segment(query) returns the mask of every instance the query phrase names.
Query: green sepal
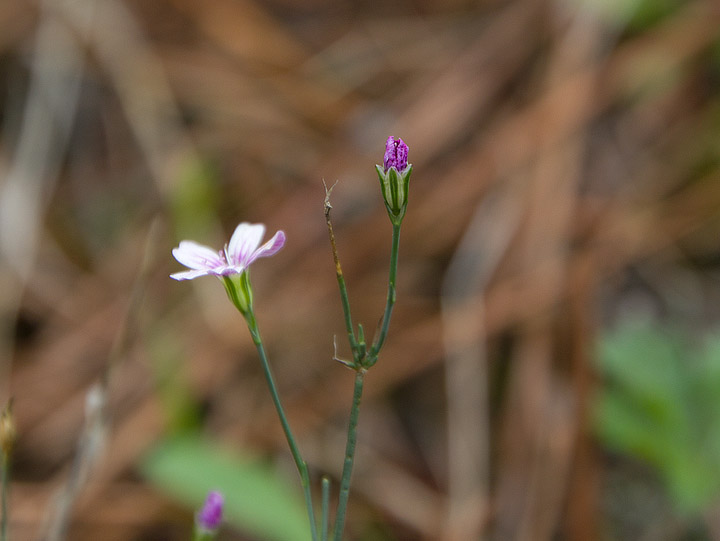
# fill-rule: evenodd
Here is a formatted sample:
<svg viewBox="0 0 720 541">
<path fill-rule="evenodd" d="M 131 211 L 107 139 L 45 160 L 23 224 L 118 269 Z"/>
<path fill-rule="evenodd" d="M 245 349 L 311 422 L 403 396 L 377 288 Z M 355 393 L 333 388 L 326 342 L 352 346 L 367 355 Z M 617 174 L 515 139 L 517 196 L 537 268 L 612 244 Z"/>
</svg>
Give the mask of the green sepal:
<svg viewBox="0 0 720 541">
<path fill-rule="evenodd" d="M 399 226 L 404 218 L 407 208 L 409 181 L 412 171 L 412 166 L 410 163 L 401 174 L 396 168 L 392 166 L 386 173 L 381 165 L 375 165 L 380 182 L 382 194 L 389 217 L 392 223 Z"/>
<path fill-rule="evenodd" d="M 249 270 L 246 270 L 241 273 L 221 277 L 223 284 L 230 299 L 243 316 L 247 317 L 251 314 L 253 306 L 253 294 L 249 276 Z"/>
</svg>

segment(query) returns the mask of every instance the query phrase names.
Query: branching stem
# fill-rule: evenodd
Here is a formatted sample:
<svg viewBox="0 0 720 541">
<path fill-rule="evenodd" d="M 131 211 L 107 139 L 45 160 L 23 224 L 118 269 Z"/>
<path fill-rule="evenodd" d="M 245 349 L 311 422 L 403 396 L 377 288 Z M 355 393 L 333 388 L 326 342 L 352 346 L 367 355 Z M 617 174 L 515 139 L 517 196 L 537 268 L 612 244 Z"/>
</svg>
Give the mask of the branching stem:
<svg viewBox="0 0 720 541">
<path fill-rule="evenodd" d="M 385 342 L 396 298 L 396 285 L 400 232 L 400 224 L 393 225 L 391 254 L 386 305 L 379 331 L 375 337 L 372 346 L 368 349 L 365 344 L 361 325 L 359 329 L 359 338 L 356 339 L 353 327 L 347 290 L 340 263 L 330 216 L 332 207 L 329 200 L 332 189 L 326 186 L 325 209 L 325 216 L 331 244 L 350 347 L 353 353 L 353 363 L 345 363 L 356 371 L 353 398 L 348 425 L 346 446 L 336 518 L 333 533 L 333 541 L 341 541 L 344 528 L 357 440 L 357 428 L 365 375 L 367 371 L 377 360 L 379 353 Z"/>
</svg>

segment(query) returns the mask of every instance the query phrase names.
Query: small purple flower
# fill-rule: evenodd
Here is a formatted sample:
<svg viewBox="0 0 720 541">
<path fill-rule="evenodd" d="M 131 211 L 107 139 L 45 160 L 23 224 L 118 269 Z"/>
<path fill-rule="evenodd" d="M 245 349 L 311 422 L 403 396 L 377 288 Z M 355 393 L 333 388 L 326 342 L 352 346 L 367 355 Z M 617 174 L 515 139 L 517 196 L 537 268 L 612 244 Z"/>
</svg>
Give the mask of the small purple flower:
<svg viewBox="0 0 720 541">
<path fill-rule="evenodd" d="M 266 243 L 260 246 L 266 227 L 262 224 L 252 224 L 245 222 L 238 225 L 224 250 L 218 252 L 206 246 L 187 240 L 180 242 L 178 247 L 171 251 L 176 260 L 192 270 L 174 273 L 169 276 L 177 280 L 188 280 L 207 275 L 222 277 L 243 273 L 256 259 L 273 255 L 281 249 L 285 242 L 285 235 L 283 231 L 279 231 Z"/>
<path fill-rule="evenodd" d="M 220 525 L 222 519 L 224 499 L 221 493 L 217 491 L 210 491 L 202 508 L 196 515 L 196 522 L 199 528 L 210 531 L 216 530 Z"/>
<path fill-rule="evenodd" d="M 407 161 L 408 155 L 408 147 L 400 137 L 396 141 L 393 136 L 389 136 L 386 142 L 386 148 L 384 156 L 384 172 L 387 172 L 391 167 L 395 167 L 396 170 L 401 173 L 406 169 L 408 165 Z"/>
</svg>

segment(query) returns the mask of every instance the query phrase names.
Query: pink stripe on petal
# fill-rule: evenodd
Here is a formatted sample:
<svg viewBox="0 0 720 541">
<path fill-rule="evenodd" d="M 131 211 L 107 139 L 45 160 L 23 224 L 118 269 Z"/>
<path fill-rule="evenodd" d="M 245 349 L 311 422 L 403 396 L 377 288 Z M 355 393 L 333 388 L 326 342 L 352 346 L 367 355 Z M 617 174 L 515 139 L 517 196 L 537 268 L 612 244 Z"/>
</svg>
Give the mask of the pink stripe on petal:
<svg viewBox="0 0 720 541">
<path fill-rule="evenodd" d="M 228 264 L 235 266 L 246 268 L 252 260 L 251 256 L 259 245 L 265 232 L 265 226 L 262 224 L 252 224 L 244 222 L 237 226 L 230 240 L 227 250 L 227 254 Z"/>
</svg>

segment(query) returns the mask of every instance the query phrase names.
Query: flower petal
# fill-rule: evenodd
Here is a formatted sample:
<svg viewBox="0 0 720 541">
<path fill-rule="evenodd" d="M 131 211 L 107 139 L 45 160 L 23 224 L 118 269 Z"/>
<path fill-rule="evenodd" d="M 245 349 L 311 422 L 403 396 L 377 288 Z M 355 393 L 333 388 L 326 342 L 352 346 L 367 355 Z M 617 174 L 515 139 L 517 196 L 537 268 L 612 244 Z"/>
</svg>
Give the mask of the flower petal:
<svg viewBox="0 0 720 541">
<path fill-rule="evenodd" d="M 395 142 L 393 136 L 389 136 L 386 142 L 386 148 L 383 161 L 384 171 L 387 172 L 389 168 L 395 165 Z"/>
<path fill-rule="evenodd" d="M 395 166 L 398 172 L 403 172 L 407 168 L 408 164 L 407 162 L 408 158 L 408 147 L 402 139 L 398 138 L 396 146 L 396 162 Z"/>
<path fill-rule="evenodd" d="M 202 276 L 215 274 L 207 270 L 190 270 L 188 271 L 183 271 L 171 274 L 170 277 L 174 279 L 179 281 L 186 280 L 190 280 Z"/>
<path fill-rule="evenodd" d="M 253 260 L 252 256 L 259 245 L 265 232 L 265 226 L 262 224 L 251 224 L 247 222 L 243 222 L 238 225 L 233 234 L 226 250 L 227 261 L 228 265 L 238 268 L 246 268 Z"/>
<path fill-rule="evenodd" d="M 172 250 L 173 255 L 177 261 L 191 269 L 198 270 L 207 270 L 225 266 L 226 263 L 221 255 L 217 252 L 206 246 L 197 243 L 193 241 L 181 241 L 178 247 Z"/>
<path fill-rule="evenodd" d="M 263 257 L 268 257 L 273 255 L 276 253 L 284 246 L 286 238 L 283 231 L 279 230 L 270 240 L 252 253 L 248 262 L 248 265 L 258 258 Z"/>
</svg>

